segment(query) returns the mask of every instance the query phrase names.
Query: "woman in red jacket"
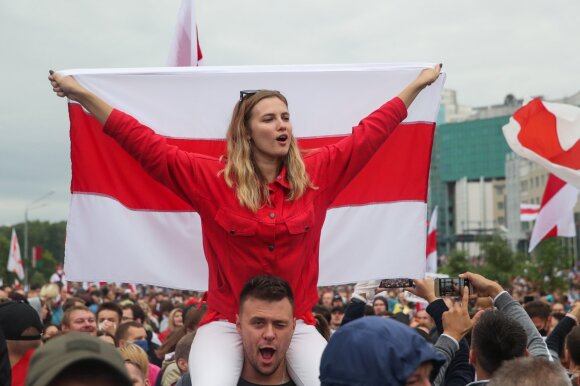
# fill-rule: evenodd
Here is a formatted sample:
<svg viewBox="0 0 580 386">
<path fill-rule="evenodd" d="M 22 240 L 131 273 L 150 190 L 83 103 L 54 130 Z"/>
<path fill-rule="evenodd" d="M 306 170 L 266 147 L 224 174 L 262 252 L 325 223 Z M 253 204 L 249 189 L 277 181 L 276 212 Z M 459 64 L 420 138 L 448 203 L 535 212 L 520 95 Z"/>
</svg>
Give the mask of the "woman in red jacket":
<svg viewBox="0 0 580 386">
<path fill-rule="evenodd" d="M 191 205 L 201 216 L 204 250 L 209 270 L 209 283 L 207 295 L 208 311 L 198 330 L 190 355 L 193 385 L 235 385 L 243 364 L 241 341 L 235 329 L 238 299 L 242 287 L 249 278 L 259 274 L 275 275 L 289 282 L 295 297 L 294 313 L 298 323 L 287 355 L 289 372 L 297 385 L 318 385 L 318 364 L 326 342 L 316 331 L 310 310 L 317 301 L 318 257 L 321 230 L 329 205 L 367 162 L 406 116 L 408 107 L 423 88 L 435 81 L 440 74 L 441 64 L 431 69 L 423 70 L 417 78 L 396 97 L 362 120 L 349 136 L 335 144 L 302 154 L 297 145 L 285 97 L 277 91 L 242 91 L 235 107 L 227 134 L 227 154 L 219 159 L 180 150 L 131 117 L 115 109 L 81 86 L 72 78 L 50 73 L 49 79 L 55 92 L 81 104 L 104 126 L 104 131 L 118 142 L 151 175 Z"/>
</svg>

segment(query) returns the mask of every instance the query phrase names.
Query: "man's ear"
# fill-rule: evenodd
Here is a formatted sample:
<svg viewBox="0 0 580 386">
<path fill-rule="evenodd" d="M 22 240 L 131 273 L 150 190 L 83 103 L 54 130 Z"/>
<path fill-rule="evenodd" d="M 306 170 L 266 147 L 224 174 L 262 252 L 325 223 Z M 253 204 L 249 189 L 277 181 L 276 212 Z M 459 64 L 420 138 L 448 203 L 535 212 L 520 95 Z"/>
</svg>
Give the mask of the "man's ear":
<svg viewBox="0 0 580 386">
<path fill-rule="evenodd" d="M 296 318 L 293 318 L 293 330 L 295 330 L 296 326 Z"/>
<path fill-rule="evenodd" d="M 475 351 L 472 349 L 470 349 L 469 352 L 469 364 L 472 364 L 470 365 L 475 366 L 476 362 L 476 358 Z"/>
<path fill-rule="evenodd" d="M 240 316 L 239 314 L 236 314 L 236 328 L 239 333 L 241 329 Z"/>
<path fill-rule="evenodd" d="M 184 358 L 179 358 L 176 362 L 176 364 L 179 369 L 181 373 L 185 373 L 189 371 L 188 366 L 188 361 Z"/>
</svg>

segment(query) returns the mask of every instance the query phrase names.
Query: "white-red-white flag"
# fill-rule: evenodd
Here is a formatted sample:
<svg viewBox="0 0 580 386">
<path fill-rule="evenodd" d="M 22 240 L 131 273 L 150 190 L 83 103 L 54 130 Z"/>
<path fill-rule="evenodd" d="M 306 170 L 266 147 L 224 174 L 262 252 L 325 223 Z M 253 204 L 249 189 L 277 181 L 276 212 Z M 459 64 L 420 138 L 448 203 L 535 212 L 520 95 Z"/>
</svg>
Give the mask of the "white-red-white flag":
<svg viewBox="0 0 580 386">
<path fill-rule="evenodd" d="M 197 27 L 195 13 L 195 5 L 193 0 L 182 0 L 178 15 L 176 31 L 174 38 L 172 42 L 167 62 L 167 66 L 179 67 L 198 66 L 203 58 L 201 49 L 199 44 Z"/>
<path fill-rule="evenodd" d="M 519 155 L 543 166 L 558 177 L 580 189 L 580 108 L 572 105 L 545 102 L 539 99 L 534 99 L 514 113 L 508 124 L 503 127 L 504 136 L 512 150 Z"/>
<path fill-rule="evenodd" d="M 19 245 L 15 229 L 12 229 L 12 233 L 9 253 L 8 260 L 7 271 L 15 274 L 19 279 L 24 280 L 24 268 Z"/>
<path fill-rule="evenodd" d="M 437 212 L 438 207 L 436 206 L 433 210 L 429 224 L 427 237 L 426 250 L 426 272 L 431 273 L 436 273 L 437 271 L 438 260 L 437 251 Z"/>
<path fill-rule="evenodd" d="M 573 186 L 560 179 L 551 173 L 548 178 L 541 205 L 531 236 L 529 248 L 529 253 L 543 240 L 547 238 L 556 236 L 565 237 L 574 237 L 576 233 L 574 221 L 574 208 L 578 198 L 579 190 Z"/>
<path fill-rule="evenodd" d="M 521 205 L 520 203 L 520 221 L 523 222 L 531 222 L 536 220 L 538 214 L 540 209 L 540 205 L 536 204 L 526 204 L 522 203 Z"/>
<path fill-rule="evenodd" d="M 430 64 L 374 65 L 311 65 L 303 66 L 199 67 L 127 70 L 85 70 L 62 72 L 73 76 L 86 87 L 117 108 L 133 116 L 180 148 L 218 158 L 226 152 L 224 137 L 240 89 L 279 89 L 289 100 L 294 130 L 302 149 L 313 149 L 333 144 L 348 135 L 359 121 L 397 94 Z M 102 126 L 76 103 L 69 103 L 69 114 L 71 122 L 72 194 L 66 241 L 65 263 L 68 280 L 142 283 L 168 287 L 201 290 L 207 288 L 208 270 L 204 255 L 200 218 L 190 205 L 150 176 L 111 138 L 103 133 Z M 431 148 L 444 78 L 444 74 L 434 84 L 422 91 L 409 110 L 406 119 L 334 202 L 328 212 L 320 240 L 320 286 L 394 277 L 424 278 L 427 210 L 426 200 Z"/>
</svg>

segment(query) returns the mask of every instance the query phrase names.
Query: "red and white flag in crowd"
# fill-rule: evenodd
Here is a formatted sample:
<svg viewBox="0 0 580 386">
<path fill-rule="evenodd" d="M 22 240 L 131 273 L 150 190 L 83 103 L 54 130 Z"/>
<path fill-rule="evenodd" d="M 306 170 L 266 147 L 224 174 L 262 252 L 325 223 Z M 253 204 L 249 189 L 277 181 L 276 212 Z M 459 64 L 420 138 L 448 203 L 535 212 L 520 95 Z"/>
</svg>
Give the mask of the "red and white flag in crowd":
<svg viewBox="0 0 580 386">
<path fill-rule="evenodd" d="M 8 260 L 7 271 L 15 274 L 19 279 L 24 280 L 24 268 L 19 245 L 15 229 L 12 229 L 12 233 L 9 253 Z"/>
<path fill-rule="evenodd" d="M 195 14 L 195 5 L 193 0 L 182 0 L 178 15 L 176 32 L 172 43 L 168 57 L 167 64 L 169 66 L 177 67 L 198 66 L 202 60 L 202 54 L 198 39 L 198 33 Z"/>
<path fill-rule="evenodd" d="M 437 211 L 438 207 L 436 206 L 433 210 L 429 224 L 427 237 L 426 250 L 426 272 L 431 273 L 436 273 L 437 271 L 438 258 L 437 253 Z"/>
<path fill-rule="evenodd" d="M 430 64 L 402 65 L 320 65 L 298 66 L 202 67 L 126 70 L 79 70 L 63 72 L 74 76 L 83 85 L 117 108 L 135 117 L 180 148 L 214 157 L 225 154 L 225 131 L 241 89 L 279 89 L 289 100 L 294 130 L 302 149 L 316 148 L 334 143 L 346 136 L 359 121 L 398 93 Z M 114 140 L 102 133 L 102 126 L 76 103 L 71 102 L 68 107 L 71 122 L 72 196 L 67 232 L 65 262 L 68 280 L 143 283 L 169 287 L 203 290 L 207 287 L 208 268 L 204 257 L 200 218 L 187 203 L 149 176 Z M 426 241 L 425 225 L 427 217 L 427 184 L 434 131 L 445 75 L 432 85 L 423 90 L 409 110 L 407 118 L 330 207 L 321 235 L 319 284 L 326 285 L 392 277 L 424 278 Z"/>
<path fill-rule="evenodd" d="M 41 246 L 34 246 L 32 249 L 31 267 L 36 268 L 37 263 L 42 259 L 43 249 Z"/>
<path fill-rule="evenodd" d="M 563 180 L 575 186 L 580 189 L 580 108 L 572 105 L 545 102 L 539 99 L 535 99 L 530 102 L 515 112 L 509 123 L 502 128 L 508 144 L 514 152 L 523 157 L 538 163 Z"/>
<path fill-rule="evenodd" d="M 529 253 L 543 240 L 547 238 L 556 236 L 565 237 L 574 237 L 576 233 L 574 221 L 574 208 L 578 199 L 579 190 L 573 186 L 560 179 L 554 175 L 550 173 L 546 186 L 542 200 L 541 207 L 539 212 L 533 229 L 529 246 Z"/>
<path fill-rule="evenodd" d="M 522 203 L 521 205 L 520 203 L 520 221 L 523 222 L 531 222 L 536 220 L 538 214 L 540 209 L 540 205 L 536 204 L 526 204 Z"/>
</svg>

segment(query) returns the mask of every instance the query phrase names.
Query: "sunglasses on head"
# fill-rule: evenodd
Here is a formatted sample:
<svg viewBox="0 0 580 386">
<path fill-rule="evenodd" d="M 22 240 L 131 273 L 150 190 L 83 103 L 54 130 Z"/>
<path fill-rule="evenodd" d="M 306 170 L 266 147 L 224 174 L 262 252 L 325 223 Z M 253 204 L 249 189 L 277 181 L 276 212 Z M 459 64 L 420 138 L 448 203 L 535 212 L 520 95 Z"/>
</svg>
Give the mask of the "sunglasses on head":
<svg viewBox="0 0 580 386">
<path fill-rule="evenodd" d="M 248 97 L 252 96 L 259 92 L 261 90 L 241 90 L 240 93 L 240 99 L 239 101 L 241 102 Z"/>
<path fill-rule="evenodd" d="M 239 101 L 241 102 L 247 98 L 250 97 L 263 90 L 244 90 L 240 91 L 240 97 Z M 278 93 L 278 91 L 274 91 L 277 93 Z"/>
</svg>

